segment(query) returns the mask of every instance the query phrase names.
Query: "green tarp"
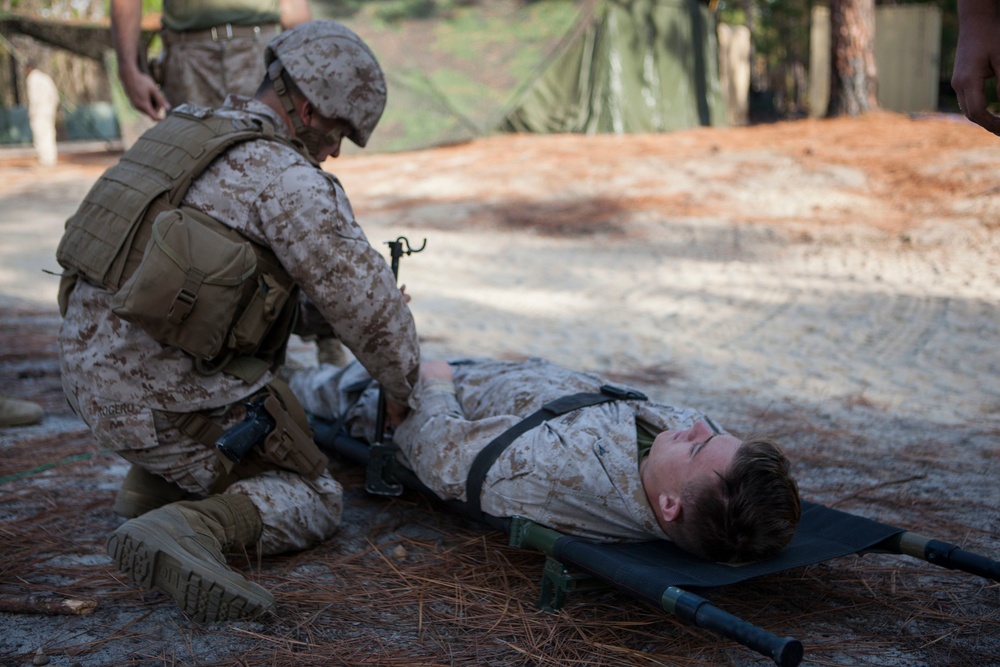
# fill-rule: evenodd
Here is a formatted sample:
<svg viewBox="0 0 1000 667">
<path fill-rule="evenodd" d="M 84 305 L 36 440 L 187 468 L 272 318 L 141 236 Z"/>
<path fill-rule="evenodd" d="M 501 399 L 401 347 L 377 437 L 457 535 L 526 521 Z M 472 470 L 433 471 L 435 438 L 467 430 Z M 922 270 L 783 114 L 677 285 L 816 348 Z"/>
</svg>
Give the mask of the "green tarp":
<svg viewBox="0 0 1000 667">
<path fill-rule="evenodd" d="M 693 0 L 548 0 L 536 2 L 494 0 L 466 6 L 453 2 L 447 12 L 423 18 L 404 18 L 389 22 L 378 19 L 378 3 L 367 3 L 351 16 L 336 16 L 369 42 L 386 72 L 390 90 L 387 108 L 366 152 L 407 150 L 448 144 L 505 131 L 531 132 L 622 133 L 666 131 L 697 126 L 725 124 L 719 83 L 715 20 L 705 5 Z M 313 3 L 317 14 L 323 14 L 321 3 Z"/>
<path fill-rule="evenodd" d="M 427 17 L 402 17 L 387 21 L 382 7 L 391 3 L 364 3 L 352 14 L 324 12 L 323 2 L 313 2 L 314 16 L 340 20 L 360 35 L 370 45 L 384 69 L 389 87 L 387 109 L 365 152 L 394 151 L 444 145 L 492 134 L 519 92 L 540 73 L 566 39 L 589 2 L 585 0 L 547 0 L 527 3 L 522 0 L 492 0 L 470 4 L 455 2 L 436 2 L 437 10 Z"/>
<path fill-rule="evenodd" d="M 598 3 L 582 20 L 571 41 L 519 99 L 500 124 L 502 130 L 527 132 L 626 133 L 666 131 L 703 125 L 722 125 L 724 112 L 718 78 L 718 61 L 714 19 L 703 5 L 689 0 L 619 0 Z"/>
</svg>

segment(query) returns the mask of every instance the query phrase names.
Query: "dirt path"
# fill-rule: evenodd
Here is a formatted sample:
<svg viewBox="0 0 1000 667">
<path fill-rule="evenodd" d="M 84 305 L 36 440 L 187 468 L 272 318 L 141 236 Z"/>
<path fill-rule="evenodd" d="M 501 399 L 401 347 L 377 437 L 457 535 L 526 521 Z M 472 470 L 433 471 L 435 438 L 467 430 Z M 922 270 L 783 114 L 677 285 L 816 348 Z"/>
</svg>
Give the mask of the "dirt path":
<svg viewBox="0 0 1000 667">
<path fill-rule="evenodd" d="M 404 235 L 427 250 L 402 259 L 401 269 L 427 356 L 540 356 L 635 383 L 661 399 L 703 407 L 732 431 L 775 431 L 795 460 L 806 498 L 921 531 L 1000 559 L 1000 344 L 1000 144 L 977 127 L 945 117 L 916 120 L 886 113 L 859 120 L 819 121 L 636 137 L 499 137 L 435 151 L 344 159 L 327 165 L 342 180 L 373 245 Z M 29 585 L 42 590 L 93 591 L 103 601 L 98 613 L 60 627 L 58 618 L 0 615 L 17 630 L 0 640 L 0 664 L 23 664 L 39 646 L 86 666 L 164 655 L 179 662 L 281 664 L 299 641 L 310 656 L 367 645 L 382 647 L 345 658 L 346 664 L 574 664 L 574 655 L 597 664 L 767 664 L 746 650 L 635 611 L 625 597 L 591 597 L 557 617 L 538 617 L 529 607 L 539 565 L 434 514 L 414 500 L 386 504 L 364 498 L 356 477 L 345 473 L 353 505 L 343 535 L 332 543 L 261 569 L 260 581 L 274 587 L 287 619 L 199 633 L 158 595 L 141 596 L 113 582 L 101 544 L 113 524 L 109 501 L 123 468 L 112 455 L 98 452 L 60 398 L 54 352 L 56 279 L 39 271 L 58 269 L 52 257 L 65 220 L 109 158 L 75 157 L 49 174 L 0 161 L 0 306 L 4 306 L 0 359 L 2 391 L 43 401 L 51 415 L 41 427 L 0 432 L 0 479 L 82 451 L 92 457 L 0 484 L 0 506 L 10 544 L 37 539 L 39 510 L 67 523 L 84 508 L 54 490 L 68 485 L 86 499 L 89 519 L 73 525 L 79 547 L 48 539 L 46 549 L 67 567 L 54 584 L 48 559 L 21 545 L 0 571 L 0 592 Z M 778 634 L 802 637 L 811 658 L 826 664 L 999 664 L 999 591 L 977 579 L 887 557 L 831 563 L 718 593 L 722 601 Z M 420 568 L 454 566 L 456 557 L 472 578 L 460 594 Z M 326 616 L 327 605 L 351 605 L 359 589 L 370 591 L 371 610 Z M 496 583 L 486 570 L 499 557 L 526 581 Z M 397 562 L 380 558 L 373 544 L 386 553 L 404 544 L 412 555 Z M 404 583 L 395 609 L 375 602 Z M 467 597 L 478 587 L 495 591 L 496 599 Z M 298 343 L 295 356 L 310 361 L 311 347 Z M 182 643 L 155 627 L 180 628 Z M 340 570 L 361 578 L 334 585 Z M 762 612 L 752 601 L 782 598 Z"/>
<path fill-rule="evenodd" d="M 678 370 L 677 388 L 708 384 L 777 402 L 790 395 L 825 404 L 867 403 L 873 408 L 957 423 L 997 416 L 1000 403 L 997 302 L 1000 265 L 998 190 L 993 176 L 998 150 L 964 124 L 884 116 L 862 122 L 838 121 L 636 138 L 498 138 L 463 147 L 412 155 L 402 170 L 391 155 L 353 162 L 339 172 L 374 240 L 391 237 L 397 229 L 414 239 L 429 238 L 428 252 L 404 261 L 401 279 L 410 284 L 421 332 L 447 350 L 494 355 L 537 354 L 602 372 L 663 368 Z"/>
</svg>

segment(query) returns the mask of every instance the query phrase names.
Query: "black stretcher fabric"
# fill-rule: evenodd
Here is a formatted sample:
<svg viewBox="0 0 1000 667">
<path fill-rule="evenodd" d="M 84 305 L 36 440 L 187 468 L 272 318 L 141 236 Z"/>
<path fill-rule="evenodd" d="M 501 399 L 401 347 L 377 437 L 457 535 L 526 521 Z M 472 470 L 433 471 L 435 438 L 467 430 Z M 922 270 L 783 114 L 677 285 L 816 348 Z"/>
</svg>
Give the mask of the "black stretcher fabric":
<svg viewBox="0 0 1000 667">
<path fill-rule="evenodd" d="M 601 544 L 565 535 L 556 541 L 553 555 L 559 561 L 586 571 L 658 606 L 664 592 L 671 586 L 682 588 L 707 588 L 728 585 L 756 577 L 816 563 L 849 554 L 870 551 L 883 540 L 903 532 L 903 529 L 813 503 L 803 502 L 802 518 L 792 543 L 776 556 L 768 560 L 737 566 L 714 563 L 688 553 L 665 541 Z"/>
</svg>

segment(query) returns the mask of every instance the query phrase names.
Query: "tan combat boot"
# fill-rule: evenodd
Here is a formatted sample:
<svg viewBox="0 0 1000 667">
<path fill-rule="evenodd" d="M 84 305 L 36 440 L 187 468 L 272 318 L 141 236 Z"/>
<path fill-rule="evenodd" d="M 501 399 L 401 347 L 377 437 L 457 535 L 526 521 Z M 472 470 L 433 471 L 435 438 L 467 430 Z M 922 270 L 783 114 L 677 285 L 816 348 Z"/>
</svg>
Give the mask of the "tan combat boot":
<svg viewBox="0 0 1000 667">
<path fill-rule="evenodd" d="M 32 402 L 10 398 L 0 394 L 0 427 L 23 426 L 34 424 L 42 420 L 44 416 L 44 411 L 40 405 Z"/>
<path fill-rule="evenodd" d="M 136 465 L 132 465 L 127 474 L 116 496 L 113 509 L 116 514 L 127 519 L 135 518 L 147 512 L 177 501 L 196 498 L 177 485 Z"/>
<path fill-rule="evenodd" d="M 255 545 L 262 528 L 259 512 L 248 497 L 241 494 L 213 495 L 203 500 L 176 502 L 151 511 L 125 523 L 112 534 L 107 545 L 108 552 L 119 568 L 137 584 L 145 588 L 158 588 L 172 596 L 182 610 L 198 622 L 206 623 L 245 618 L 273 608 L 273 596 L 263 587 L 247 580 L 227 566 L 224 553 L 227 549 Z"/>
</svg>

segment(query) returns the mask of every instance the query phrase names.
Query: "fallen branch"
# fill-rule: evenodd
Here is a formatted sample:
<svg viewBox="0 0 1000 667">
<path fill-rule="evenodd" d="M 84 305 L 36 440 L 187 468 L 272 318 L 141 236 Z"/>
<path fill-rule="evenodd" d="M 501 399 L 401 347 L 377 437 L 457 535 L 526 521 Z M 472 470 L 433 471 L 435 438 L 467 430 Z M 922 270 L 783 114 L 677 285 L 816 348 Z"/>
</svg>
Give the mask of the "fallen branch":
<svg viewBox="0 0 1000 667">
<path fill-rule="evenodd" d="M 31 594 L 33 595 L 0 595 L 0 612 L 17 613 L 30 613 L 54 615 L 60 614 L 83 615 L 90 614 L 97 607 L 97 602 L 93 600 L 67 599 L 49 595 Z"/>
</svg>

